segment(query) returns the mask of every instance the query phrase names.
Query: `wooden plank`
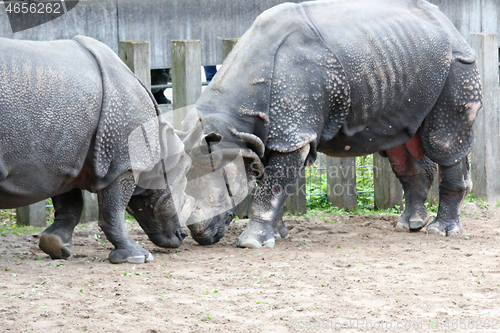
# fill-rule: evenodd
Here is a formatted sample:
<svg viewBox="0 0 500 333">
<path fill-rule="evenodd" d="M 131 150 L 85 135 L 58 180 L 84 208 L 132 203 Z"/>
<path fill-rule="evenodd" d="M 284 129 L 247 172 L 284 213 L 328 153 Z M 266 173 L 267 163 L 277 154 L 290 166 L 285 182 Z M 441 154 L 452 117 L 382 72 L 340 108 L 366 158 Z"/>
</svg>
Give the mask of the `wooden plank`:
<svg viewBox="0 0 500 333">
<path fill-rule="evenodd" d="M 46 227 L 46 204 L 45 200 L 26 206 L 18 208 L 17 209 L 16 217 L 18 225 L 22 225 L 38 227 Z"/>
<path fill-rule="evenodd" d="M 185 118 L 187 114 L 187 109 L 179 110 L 180 109 L 195 104 L 198 98 L 201 94 L 201 44 L 200 40 L 171 40 L 172 60 L 172 82 L 173 104 L 174 113 L 173 118 L 173 124 L 175 129 L 181 129 L 181 123 Z"/>
<path fill-rule="evenodd" d="M 305 171 L 305 167 L 302 167 L 299 173 L 299 176 L 296 183 L 293 188 L 291 192 L 287 197 L 285 211 L 291 214 L 296 215 L 301 215 L 307 212 L 306 190 Z"/>
<path fill-rule="evenodd" d="M 403 208 L 403 189 L 401 184 L 392 170 L 389 159 L 381 156 L 376 152 L 373 156 L 374 193 L 375 208 L 384 209 L 393 208 L 396 206 Z"/>
<path fill-rule="evenodd" d="M 439 176 L 436 171 L 436 174 L 432 185 L 430 190 L 426 201 L 431 205 L 437 205 L 439 202 Z"/>
<path fill-rule="evenodd" d="M 119 41 L 119 56 L 121 59 L 142 82 L 151 90 L 150 57 L 149 42 L 132 40 L 128 40 L 126 41 Z"/>
<path fill-rule="evenodd" d="M 247 195 L 247 196 L 243 201 L 239 203 L 237 211 L 236 216 L 241 219 L 248 218 L 251 216 L 251 210 L 254 196 L 255 188 Z"/>
<path fill-rule="evenodd" d="M 226 57 L 227 57 L 234 47 L 239 39 L 240 38 L 225 38 L 223 39 L 222 40 L 222 58 L 224 61 Z"/>
<path fill-rule="evenodd" d="M 356 169 L 356 161 L 355 157 L 340 158 L 334 157 L 326 157 L 327 175 L 327 197 L 332 206 L 345 209 L 347 211 L 355 210 L 357 206 Z"/>
<path fill-rule="evenodd" d="M 83 201 L 83 208 L 79 223 L 85 223 L 94 221 L 98 221 L 99 217 L 98 201 L 97 194 L 93 193 L 84 190 L 82 191 Z"/>
<path fill-rule="evenodd" d="M 499 60 L 498 45 L 499 41 L 498 34 L 488 33 L 475 33 L 470 35 L 470 44 L 476 52 L 477 58 L 477 64 L 482 83 L 483 95 L 483 107 L 478 113 L 474 125 L 475 139 L 473 149 L 471 155 L 471 176 L 473 184 L 472 192 L 474 196 L 488 202 L 495 202 L 500 201 L 500 137 L 500 121 L 499 116 L 500 102 L 499 79 L 499 70 L 498 66 Z"/>
</svg>

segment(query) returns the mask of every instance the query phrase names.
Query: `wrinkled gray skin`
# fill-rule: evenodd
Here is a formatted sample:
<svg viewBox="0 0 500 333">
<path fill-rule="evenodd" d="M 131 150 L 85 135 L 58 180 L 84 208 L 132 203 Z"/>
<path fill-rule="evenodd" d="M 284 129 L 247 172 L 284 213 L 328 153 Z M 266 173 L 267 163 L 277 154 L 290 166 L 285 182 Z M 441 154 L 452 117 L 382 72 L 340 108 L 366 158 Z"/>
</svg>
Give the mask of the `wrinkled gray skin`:
<svg viewBox="0 0 500 333">
<path fill-rule="evenodd" d="M 153 259 L 151 254 L 133 241 L 128 235 L 124 221 L 125 209 L 134 215 L 153 242 L 161 247 L 179 247 L 185 235 L 172 202 L 172 195 L 168 187 L 158 190 L 145 189 L 137 186 L 132 173 L 127 141 L 130 133 L 143 123 L 157 116 L 157 106 L 151 94 L 133 74 L 107 46 L 93 39 L 79 36 L 72 40 L 48 42 L 18 41 L 0 38 L 0 116 L 1 127 L 0 150 L 0 208 L 14 208 L 30 204 L 51 197 L 55 208 L 55 222 L 41 234 L 39 247 L 54 259 L 67 258 L 71 255 L 72 233 L 80 218 L 83 203 L 81 189 L 97 192 L 99 203 L 99 225 L 115 248 L 108 256 L 111 263 L 125 262 L 142 263 Z M 164 161 L 167 176 L 178 177 L 181 183 L 190 163 L 181 155 L 177 161 Z M 159 133 L 165 145 L 183 151 L 182 143 L 168 123 L 159 123 Z"/>
<path fill-rule="evenodd" d="M 317 151 L 340 157 L 365 155 L 377 152 L 388 157 L 405 190 L 406 208 L 398 222 L 398 230 L 415 231 L 425 227 L 427 214 L 424 202 L 439 164 L 440 203 L 437 217 L 427 227 L 427 232 L 450 236 L 464 231 L 458 217 L 460 203 L 471 188 L 466 157 L 473 144 L 472 125 L 481 105 L 481 88 L 473 52 L 446 17 L 435 7 L 422 0 L 352 0 L 348 1 L 321 1 L 279 5 L 263 13 L 239 41 L 195 106 L 202 117 L 207 140 L 216 151 L 218 142 L 232 142 L 241 146 L 249 173 L 259 179 L 249 223 L 237 242 L 240 247 L 274 246 L 275 237 L 285 237 L 288 233 L 281 219 L 282 209 L 288 191 L 296 181 L 299 168 L 315 160 Z M 234 211 L 190 228 L 199 230 L 192 236 L 201 243 L 215 243 L 232 218 Z"/>
</svg>

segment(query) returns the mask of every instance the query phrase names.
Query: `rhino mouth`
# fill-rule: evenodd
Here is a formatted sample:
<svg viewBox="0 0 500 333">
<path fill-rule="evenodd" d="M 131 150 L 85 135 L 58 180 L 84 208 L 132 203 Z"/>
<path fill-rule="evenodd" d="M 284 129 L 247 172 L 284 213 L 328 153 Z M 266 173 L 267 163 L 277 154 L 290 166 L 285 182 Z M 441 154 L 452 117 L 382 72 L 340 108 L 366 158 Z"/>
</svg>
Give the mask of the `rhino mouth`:
<svg viewBox="0 0 500 333">
<path fill-rule="evenodd" d="M 226 233 L 232 220 L 234 219 L 237 206 L 234 208 L 216 216 L 210 219 L 195 223 L 188 223 L 188 227 L 194 240 L 201 245 L 211 245 L 217 243 Z"/>
<path fill-rule="evenodd" d="M 187 235 L 185 231 L 181 228 L 179 228 L 172 234 L 169 233 L 170 236 L 167 236 L 163 233 L 156 233 L 148 234 L 148 238 L 156 245 L 160 247 L 167 248 L 176 248 L 180 247 L 184 239 Z"/>
</svg>

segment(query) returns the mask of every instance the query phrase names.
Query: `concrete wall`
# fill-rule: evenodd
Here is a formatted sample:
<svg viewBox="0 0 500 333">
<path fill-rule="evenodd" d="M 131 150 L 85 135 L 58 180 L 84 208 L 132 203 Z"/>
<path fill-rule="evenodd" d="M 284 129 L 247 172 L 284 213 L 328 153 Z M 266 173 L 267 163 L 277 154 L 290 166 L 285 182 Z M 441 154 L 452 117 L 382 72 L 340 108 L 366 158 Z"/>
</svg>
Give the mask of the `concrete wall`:
<svg viewBox="0 0 500 333">
<path fill-rule="evenodd" d="M 151 68 L 170 68 L 170 39 L 200 39 L 202 43 L 202 62 L 205 66 L 222 63 L 221 38 L 240 37 L 262 11 L 285 1 L 286 0 L 80 0 L 77 6 L 65 15 L 43 25 L 14 34 L 12 33 L 4 6 L 0 5 L 0 36 L 9 38 L 39 40 L 67 39 L 79 34 L 93 37 L 109 45 L 114 51 L 118 53 L 118 41 L 123 40 L 140 40 L 149 41 L 151 46 Z M 500 0 L 430 0 L 446 14 L 467 39 L 470 32 L 493 32 L 500 33 Z M 295 3 L 301 0 L 290 0 Z"/>
</svg>

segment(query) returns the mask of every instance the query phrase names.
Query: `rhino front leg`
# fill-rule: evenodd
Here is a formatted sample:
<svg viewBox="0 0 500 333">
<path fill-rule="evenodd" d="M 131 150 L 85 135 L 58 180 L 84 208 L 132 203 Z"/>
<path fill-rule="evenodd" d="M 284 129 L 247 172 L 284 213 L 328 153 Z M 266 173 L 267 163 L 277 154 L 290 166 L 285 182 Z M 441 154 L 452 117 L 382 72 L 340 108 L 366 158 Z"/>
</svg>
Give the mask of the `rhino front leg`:
<svg viewBox="0 0 500 333">
<path fill-rule="evenodd" d="M 284 204 L 280 209 L 280 210 L 273 224 L 273 227 L 275 239 L 284 239 L 289 236 L 289 232 L 285 225 L 283 220 L 283 216 L 285 208 Z"/>
<path fill-rule="evenodd" d="M 273 225 L 288 195 L 293 188 L 298 176 L 300 167 L 303 166 L 304 160 L 300 150 L 289 153 L 272 152 L 262 180 L 256 189 L 249 223 L 237 241 L 237 246 L 241 247 L 258 248 L 262 246 L 270 247 L 274 247 L 275 239 Z"/>
<path fill-rule="evenodd" d="M 152 255 L 131 239 L 127 231 L 125 223 L 125 209 L 136 187 L 132 172 L 126 172 L 119 177 L 110 185 L 98 193 L 99 205 L 99 225 L 105 234 L 107 238 L 116 248 L 110 254 L 108 259 L 112 263 L 120 263 L 124 262 L 137 263 L 143 263 L 153 260 Z"/>
<path fill-rule="evenodd" d="M 439 194 L 439 204 L 438 213 L 436 219 L 427 226 L 427 233 L 434 233 L 443 236 L 450 236 L 462 233 L 463 228 L 459 219 L 460 208 L 464 199 L 470 192 L 472 188 L 472 183 L 468 175 L 469 168 L 467 156 L 462 161 L 451 167 L 439 166 L 440 179 Z"/>
<path fill-rule="evenodd" d="M 72 234 L 74 229 L 79 222 L 81 216 L 83 205 L 83 197 L 80 189 L 74 189 L 69 192 L 53 197 L 52 199 L 55 211 L 54 223 L 43 232 L 40 238 L 39 245 L 40 249 L 49 255 L 53 259 L 66 259 L 71 255 L 72 245 Z"/>
</svg>

